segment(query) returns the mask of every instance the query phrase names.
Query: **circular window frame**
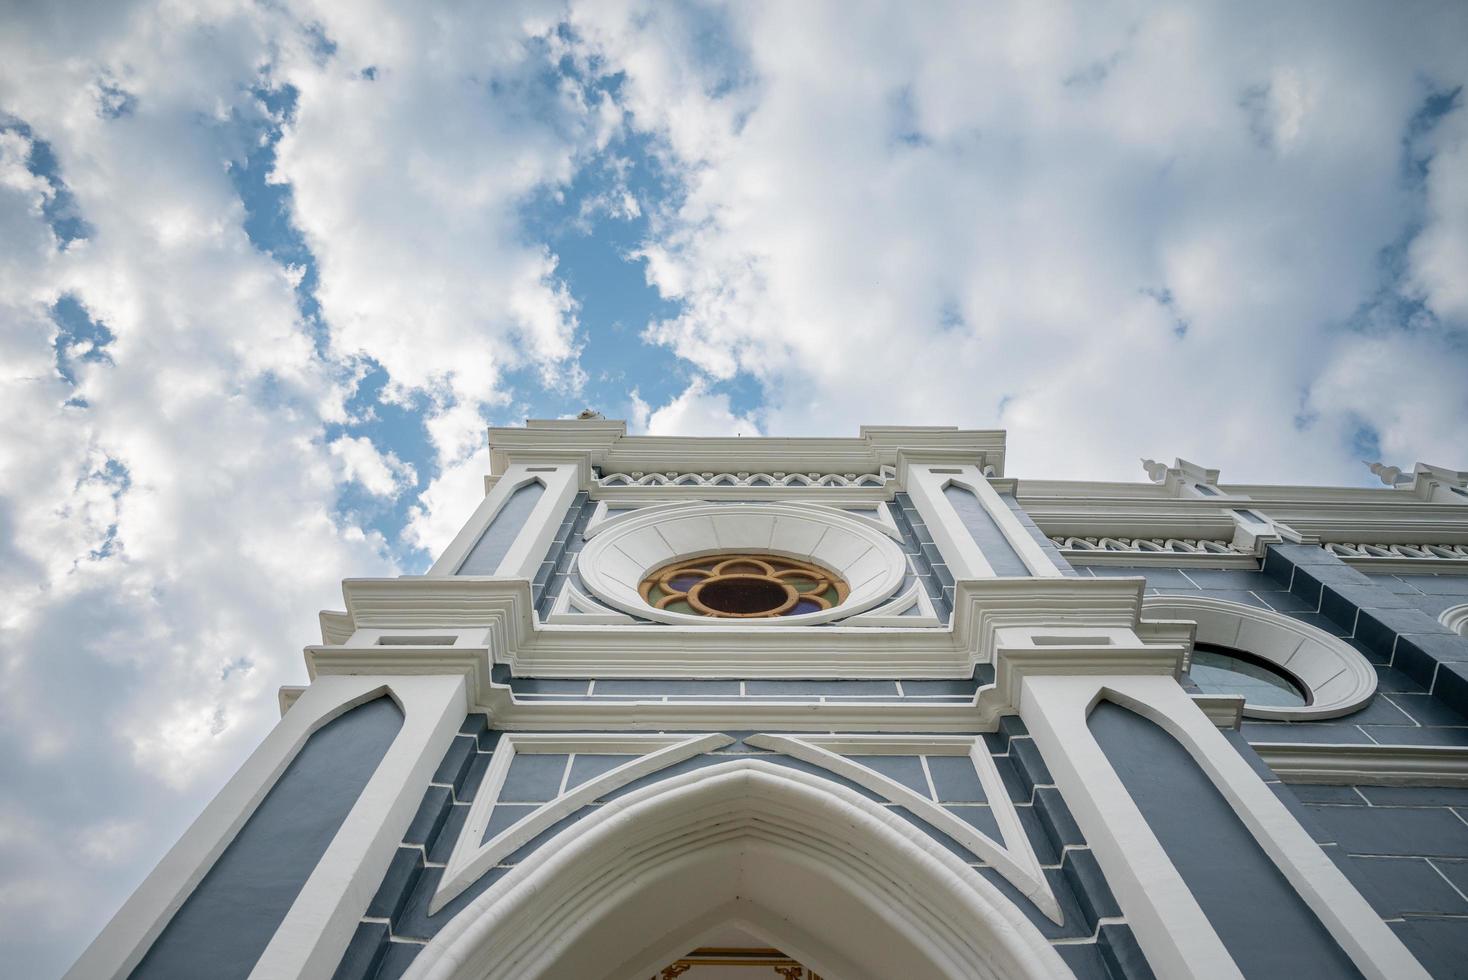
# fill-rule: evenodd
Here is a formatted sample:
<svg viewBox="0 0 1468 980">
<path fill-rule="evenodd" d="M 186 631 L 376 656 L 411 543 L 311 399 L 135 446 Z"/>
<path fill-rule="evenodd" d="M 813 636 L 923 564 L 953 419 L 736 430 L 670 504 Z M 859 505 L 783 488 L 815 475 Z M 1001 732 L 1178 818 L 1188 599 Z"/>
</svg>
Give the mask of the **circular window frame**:
<svg viewBox="0 0 1468 980">
<path fill-rule="evenodd" d="M 1194 641 L 1232 649 L 1252 655 L 1264 664 L 1297 681 L 1308 694 L 1310 704 L 1287 707 L 1244 704 L 1242 714 L 1249 719 L 1287 721 L 1322 720 L 1350 715 L 1367 705 L 1377 690 L 1377 672 L 1362 654 L 1339 637 L 1274 611 L 1203 596 L 1163 595 L 1143 598 L 1143 615 L 1149 619 L 1186 619 L 1197 623 Z"/>
<path fill-rule="evenodd" d="M 898 591 L 908 570 L 906 556 L 889 531 L 877 523 L 822 504 L 778 503 L 703 503 L 652 505 L 602 522 L 587 533 L 588 542 L 577 557 L 576 569 L 584 586 L 602 602 L 638 618 L 667 624 L 720 628 L 759 628 L 794 627 L 824 623 L 862 613 L 890 599 Z M 649 574 L 672 563 L 723 554 L 763 554 L 823 568 L 850 587 L 844 601 L 824 610 L 794 615 L 733 618 L 671 612 L 646 603 L 639 588 Z"/>
<path fill-rule="evenodd" d="M 823 611 L 840 606 L 851 592 L 849 586 L 842 577 L 819 564 L 765 553 L 743 552 L 675 560 L 651 572 L 639 586 L 639 593 L 645 602 L 659 610 L 681 601 L 686 602 L 704 618 L 723 619 L 787 618 L 786 613 L 804 599 L 813 602 Z M 766 609 L 735 613 L 704 602 L 702 593 L 710 586 L 738 579 L 750 579 L 775 585 L 782 590 L 783 601 Z M 683 576 L 699 576 L 698 580 L 686 588 L 675 588 L 673 581 Z M 803 590 L 790 583 L 798 579 L 814 580 L 816 588 Z M 835 589 L 835 602 L 825 599 L 823 593 L 830 589 Z M 654 601 L 650 594 L 654 588 L 663 594 Z M 709 564 L 713 558 L 713 569 L 689 567 Z M 760 566 L 755 571 L 747 570 L 746 566 Z M 789 566 L 777 569 L 772 563 Z M 735 571 L 728 570 L 729 565 L 737 567 Z"/>
</svg>

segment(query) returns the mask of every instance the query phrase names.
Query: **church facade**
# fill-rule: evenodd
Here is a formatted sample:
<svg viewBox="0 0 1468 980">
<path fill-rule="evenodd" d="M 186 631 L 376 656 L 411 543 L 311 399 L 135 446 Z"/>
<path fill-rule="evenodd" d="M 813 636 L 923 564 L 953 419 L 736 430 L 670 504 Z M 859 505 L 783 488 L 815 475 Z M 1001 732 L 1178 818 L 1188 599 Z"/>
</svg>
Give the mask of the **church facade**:
<svg viewBox="0 0 1468 980">
<path fill-rule="evenodd" d="M 865 427 L 855 439 L 628 437 L 623 423 L 593 419 L 493 429 L 485 498 L 426 575 L 344 581 L 344 609 L 321 613 L 321 641 L 304 649 L 311 684 L 281 691 L 282 720 L 77 962 L 69 976 L 164 978 L 826 978 L 1451 977 L 1468 964 L 1468 474 L 1419 463 L 1411 474 L 1377 465 L 1382 487 L 1349 489 L 1237 484 L 1190 462 L 1151 463 L 1139 483 L 1044 481 L 1006 477 L 1003 431 Z"/>
</svg>

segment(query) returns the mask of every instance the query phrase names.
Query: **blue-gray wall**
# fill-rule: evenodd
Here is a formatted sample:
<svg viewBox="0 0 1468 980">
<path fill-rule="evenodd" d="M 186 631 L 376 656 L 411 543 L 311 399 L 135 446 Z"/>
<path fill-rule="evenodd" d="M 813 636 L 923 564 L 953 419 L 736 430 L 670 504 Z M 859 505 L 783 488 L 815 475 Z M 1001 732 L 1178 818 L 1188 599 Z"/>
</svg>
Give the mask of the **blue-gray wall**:
<svg viewBox="0 0 1468 980">
<path fill-rule="evenodd" d="M 544 484 L 537 480 L 516 488 L 491 520 L 455 574 L 492 576 L 526 523 L 545 490 Z"/>
<path fill-rule="evenodd" d="M 344 713 L 313 733 L 238 833 L 153 944 L 131 976 L 143 980 L 224 980 L 247 977 L 401 728 L 403 715 L 391 698 L 381 697 Z"/>
<path fill-rule="evenodd" d="M 1090 729 L 1145 819 L 1245 977 L 1335 980 L 1360 975 L 1348 957 L 1255 840 L 1229 804 L 1180 743 L 1158 725 L 1117 704 L 1102 701 L 1089 717 Z"/>
</svg>

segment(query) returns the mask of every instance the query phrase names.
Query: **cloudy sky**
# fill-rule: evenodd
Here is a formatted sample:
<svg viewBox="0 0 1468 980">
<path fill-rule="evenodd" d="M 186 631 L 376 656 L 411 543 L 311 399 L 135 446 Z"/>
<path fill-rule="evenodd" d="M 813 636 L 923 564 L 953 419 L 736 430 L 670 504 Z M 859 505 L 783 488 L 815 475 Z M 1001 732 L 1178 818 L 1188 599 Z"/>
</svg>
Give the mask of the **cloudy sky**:
<svg viewBox="0 0 1468 980">
<path fill-rule="evenodd" d="M 1187 457 L 1238 479 L 1363 484 L 1362 458 L 1468 467 L 1468 12 L 1464 3 L 975 4 L 472 4 L 191 0 L 85 3 L 0 3 L 0 665 L 0 943 L 16 976 L 60 973 L 273 723 L 275 688 L 300 681 L 317 609 L 339 606 L 341 577 L 422 572 L 472 508 L 487 467 L 483 428 L 596 408 L 644 433 L 853 435 L 860 423 L 1006 427 L 1012 476 L 1142 479 L 1138 457 Z"/>
</svg>

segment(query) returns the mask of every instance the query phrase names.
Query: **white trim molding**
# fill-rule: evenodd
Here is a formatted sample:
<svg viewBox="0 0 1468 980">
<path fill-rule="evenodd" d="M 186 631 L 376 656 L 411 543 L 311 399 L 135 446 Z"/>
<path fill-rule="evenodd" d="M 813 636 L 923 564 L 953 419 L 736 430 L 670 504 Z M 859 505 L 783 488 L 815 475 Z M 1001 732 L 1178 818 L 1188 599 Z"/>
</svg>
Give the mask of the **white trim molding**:
<svg viewBox="0 0 1468 980">
<path fill-rule="evenodd" d="M 865 980 L 902 976 L 970 979 L 1071 977 L 1072 973 L 1036 927 L 995 886 L 901 816 L 827 779 L 755 758 L 733 760 L 669 778 L 604 804 L 518 864 L 451 920 L 412 962 L 408 980 L 516 980 L 547 977 L 649 975 L 689 946 L 702 931 L 731 920 L 754 924 L 756 934 L 823 975 Z"/>
<path fill-rule="evenodd" d="M 1435 746 L 1292 743 L 1250 743 L 1252 747 L 1285 783 L 1344 785 L 1468 786 L 1468 746 Z"/>
<path fill-rule="evenodd" d="M 1195 641 L 1243 650 L 1272 664 L 1307 687 L 1311 703 L 1302 706 L 1284 707 L 1244 704 L 1244 717 L 1280 720 L 1319 720 L 1344 716 L 1365 707 L 1376 691 L 1377 672 L 1361 653 L 1341 639 L 1291 617 L 1273 611 L 1204 596 L 1162 595 L 1143 599 L 1143 615 L 1153 618 L 1193 620 L 1197 625 Z"/>
</svg>

